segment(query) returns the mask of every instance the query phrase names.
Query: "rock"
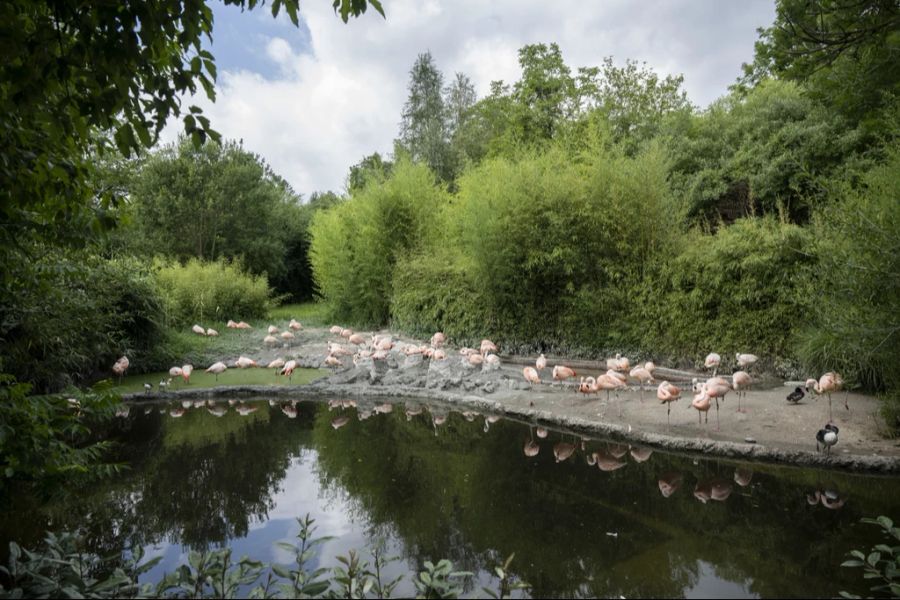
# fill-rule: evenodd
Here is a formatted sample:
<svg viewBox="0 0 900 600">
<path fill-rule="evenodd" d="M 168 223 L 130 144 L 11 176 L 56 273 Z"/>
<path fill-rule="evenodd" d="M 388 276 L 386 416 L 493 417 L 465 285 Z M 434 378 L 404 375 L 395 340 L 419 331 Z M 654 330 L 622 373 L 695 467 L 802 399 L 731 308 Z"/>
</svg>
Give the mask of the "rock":
<svg viewBox="0 0 900 600">
<path fill-rule="evenodd" d="M 753 444 L 757 443 L 757 441 L 755 438 L 751 437 L 746 437 L 744 440 L 746 443 Z"/>
</svg>

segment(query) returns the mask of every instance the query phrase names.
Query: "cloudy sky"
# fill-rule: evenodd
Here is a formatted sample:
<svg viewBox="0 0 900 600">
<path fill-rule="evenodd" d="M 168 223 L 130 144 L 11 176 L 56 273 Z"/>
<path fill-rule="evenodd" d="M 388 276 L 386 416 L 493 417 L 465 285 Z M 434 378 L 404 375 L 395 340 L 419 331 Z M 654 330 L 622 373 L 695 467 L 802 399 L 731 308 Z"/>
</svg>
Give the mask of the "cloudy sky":
<svg viewBox="0 0 900 600">
<path fill-rule="evenodd" d="M 344 24 L 331 8 L 331 0 L 302 0 L 300 28 L 294 27 L 284 14 L 273 20 L 269 5 L 250 12 L 214 3 L 214 35 L 211 49 L 218 63 L 217 102 L 194 99 L 211 118 L 213 127 L 229 139 L 242 139 L 246 149 L 259 154 L 305 198 L 313 191 L 343 191 L 349 167 L 371 152 L 391 153 L 407 91 L 409 71 L 418 54 L 430 51 L 447 82 L 458 71 L 470 76 L 480 97 L 487 94 L 491 80 L 516 81 L 520 75 L 516 51 L 525 44 L 557 42 L 569 68 L 600 65 L 604 56 L 612 56 L 619 66 L 628 58 L 643 61 L 660 74 L 684 74 L 684 86 L 693 104 L 704 107 L 724 93 L 740 72 L 741 63 L 751 61 L 757 28 L 770 25 L 774 18 L 774 0 L 556 0 L 552 2 L 512 0 L 382 0 L 387 19 L 370 8 L 365 15 Z M 181 125 L 175 122 L 166 130 L 164 141 L 172 141 Z"/>
</svg>

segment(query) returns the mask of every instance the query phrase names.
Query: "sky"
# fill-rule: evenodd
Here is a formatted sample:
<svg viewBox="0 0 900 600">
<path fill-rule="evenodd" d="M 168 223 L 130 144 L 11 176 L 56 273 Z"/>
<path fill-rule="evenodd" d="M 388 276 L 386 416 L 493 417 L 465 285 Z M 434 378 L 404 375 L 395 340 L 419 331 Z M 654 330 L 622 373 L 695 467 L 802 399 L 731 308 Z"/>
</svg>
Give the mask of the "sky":
<svg viewBox="0 0 900 600">
<path fill-rule="evenodd" d="M 621 67 L 627 58 L 642 62 L 661 75 L 684 75 L 684 88 L 693 103 L 702 108 L 724 94 L 741 72 L 741 63 L 752 61 L 757 28 L 770 26 L 775 16 L 774 0 L 556 0 L 552 2 L 513 0 L 382 0 L 386 19 L 372 9 L 345 24 L 333 12 L 331 0 L 301 0 L 301 26 L 295 28 L 284 13 L 273 19 L 269 3 L 250 12 L 215 2 L 212 50 L 218 69 L 215 104 L 202 97 L 184 100 L 184 107 L 196 102 L 212 120 L 212 127 L 228 139 L 242 140 L 245 149 L 258 154 L 306 200 L 313 191 L 344 191 L 349 167 L 373 152 L 391 154 L 408 91 L 409 72 L 418 55 L 430 51 L 447 84 L 458 71 L 470 76 L 480 98 L 487 95 L 492 79 L 512 83 L 520 78 L 517 50 L 528 43 L 557 43 L 571 71 L 583 66 L 599 66 L 608 55 Z M 162 135 L 162 142 L 172 142 L 182 127 L 180 121 L 172 120 Z"/>
</svg>

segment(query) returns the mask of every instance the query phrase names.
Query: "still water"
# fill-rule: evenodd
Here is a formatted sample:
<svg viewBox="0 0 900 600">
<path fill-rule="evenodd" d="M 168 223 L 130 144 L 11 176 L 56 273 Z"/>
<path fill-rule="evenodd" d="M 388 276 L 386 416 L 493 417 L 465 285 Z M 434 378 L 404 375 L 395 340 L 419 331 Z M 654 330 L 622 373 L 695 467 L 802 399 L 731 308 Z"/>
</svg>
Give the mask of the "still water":
<svg viewBox="0 0 900 600">
<path fill-rule="evenodd" d="M 365 550 L 381 539 L 400 560 L 390 566 L 387 577 L 416 571 L 425 560 L 451 559 L 457 569 L 475 572 L 466 594 L 483 597 L 482 585 L 497 588 L 491 569 L 515 552 L 511 571 L 531 585 L 533 597 L 790 597 L 835 596 L 841 589 L 866 594 L 860 570 L 839 567 L 849 549 L 866 549 L 882 541 L 878 528 L 858 523 L 861 516 L 900 516 L 900 480 L 672 455 L 552 430 L 546 432 L 528 424 L 415 403 L 396 403 L 390 413 L 313 401 L 291 403 L 260 401 L 186 409 L 173 405 L 136 406 L 115 425 L 121 459 L 133 465 L 124 475 L 64 502 L 11 510 L 0 519 L 0 537 L 35 545 L 45 529 L 82 528 L 94 550 L 102 554 L 137 545 L 164 559 L 144 580 L 155 581 L 187 559 L 188 550 L 232 545 L 235 557 L 245 555 L 268 562 L 291 562 L 275 542 L 294 541 L 299 528 L 295 518 L 308 514 L 315 520 L 317 536 L 335 536 L 321 547 L 315 566 L 332 566 L 351 549 Z M 399 597 L 416 594 L 408 574 L 394 594 Z M 571 456 L 559 463 L 553 454 L 575 448 Z"/>
</svg>

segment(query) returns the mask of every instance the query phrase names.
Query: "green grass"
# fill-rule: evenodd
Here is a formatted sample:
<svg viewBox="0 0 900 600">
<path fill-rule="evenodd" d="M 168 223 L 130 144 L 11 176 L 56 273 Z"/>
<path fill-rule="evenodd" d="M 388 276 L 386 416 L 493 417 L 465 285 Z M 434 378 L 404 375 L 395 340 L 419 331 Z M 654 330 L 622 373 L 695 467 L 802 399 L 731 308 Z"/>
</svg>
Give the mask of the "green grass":
<svg viewBox="0 0 900 600">
<path fill-rule="evenodd" d="M 327 305 L 321 302 L 308 302 L 296 304 L 287 304 L 276 307 L 269 311 L 269 320 L 283 320 L 286 324 L 292 317 L 305 326 L 318 327 L 324 327 L 328 326 L 328 321 L 327 316 L 328 310 Z M 276 326 L 280 325 L 273 322 Z"/>
<path fill-rule="evenodd" d="M 196 389 L 236 385 L 300 385 L 308 383 L 329 373 L 325 370 L 315 369 L 298 369 L 294 371 L 291 380 L 283 376 L 275 376 L 275 369 L 261 368 L 229 369 L 217 377 L 202 370 L 195 370 L 190 377 L 190 383 L 185 383 L 181 377 L 173 377 L 170 390 Z M 144 392 L 144 383 L 150 383 L 153 387 L 153 391 L 159 391 L 158 382 L 167 380 L 169 376 L 168 372 L 156 372 L 124 377 L 120 386 L 114 378 L 112 391 L 120 393 Z"/>
</svg>

